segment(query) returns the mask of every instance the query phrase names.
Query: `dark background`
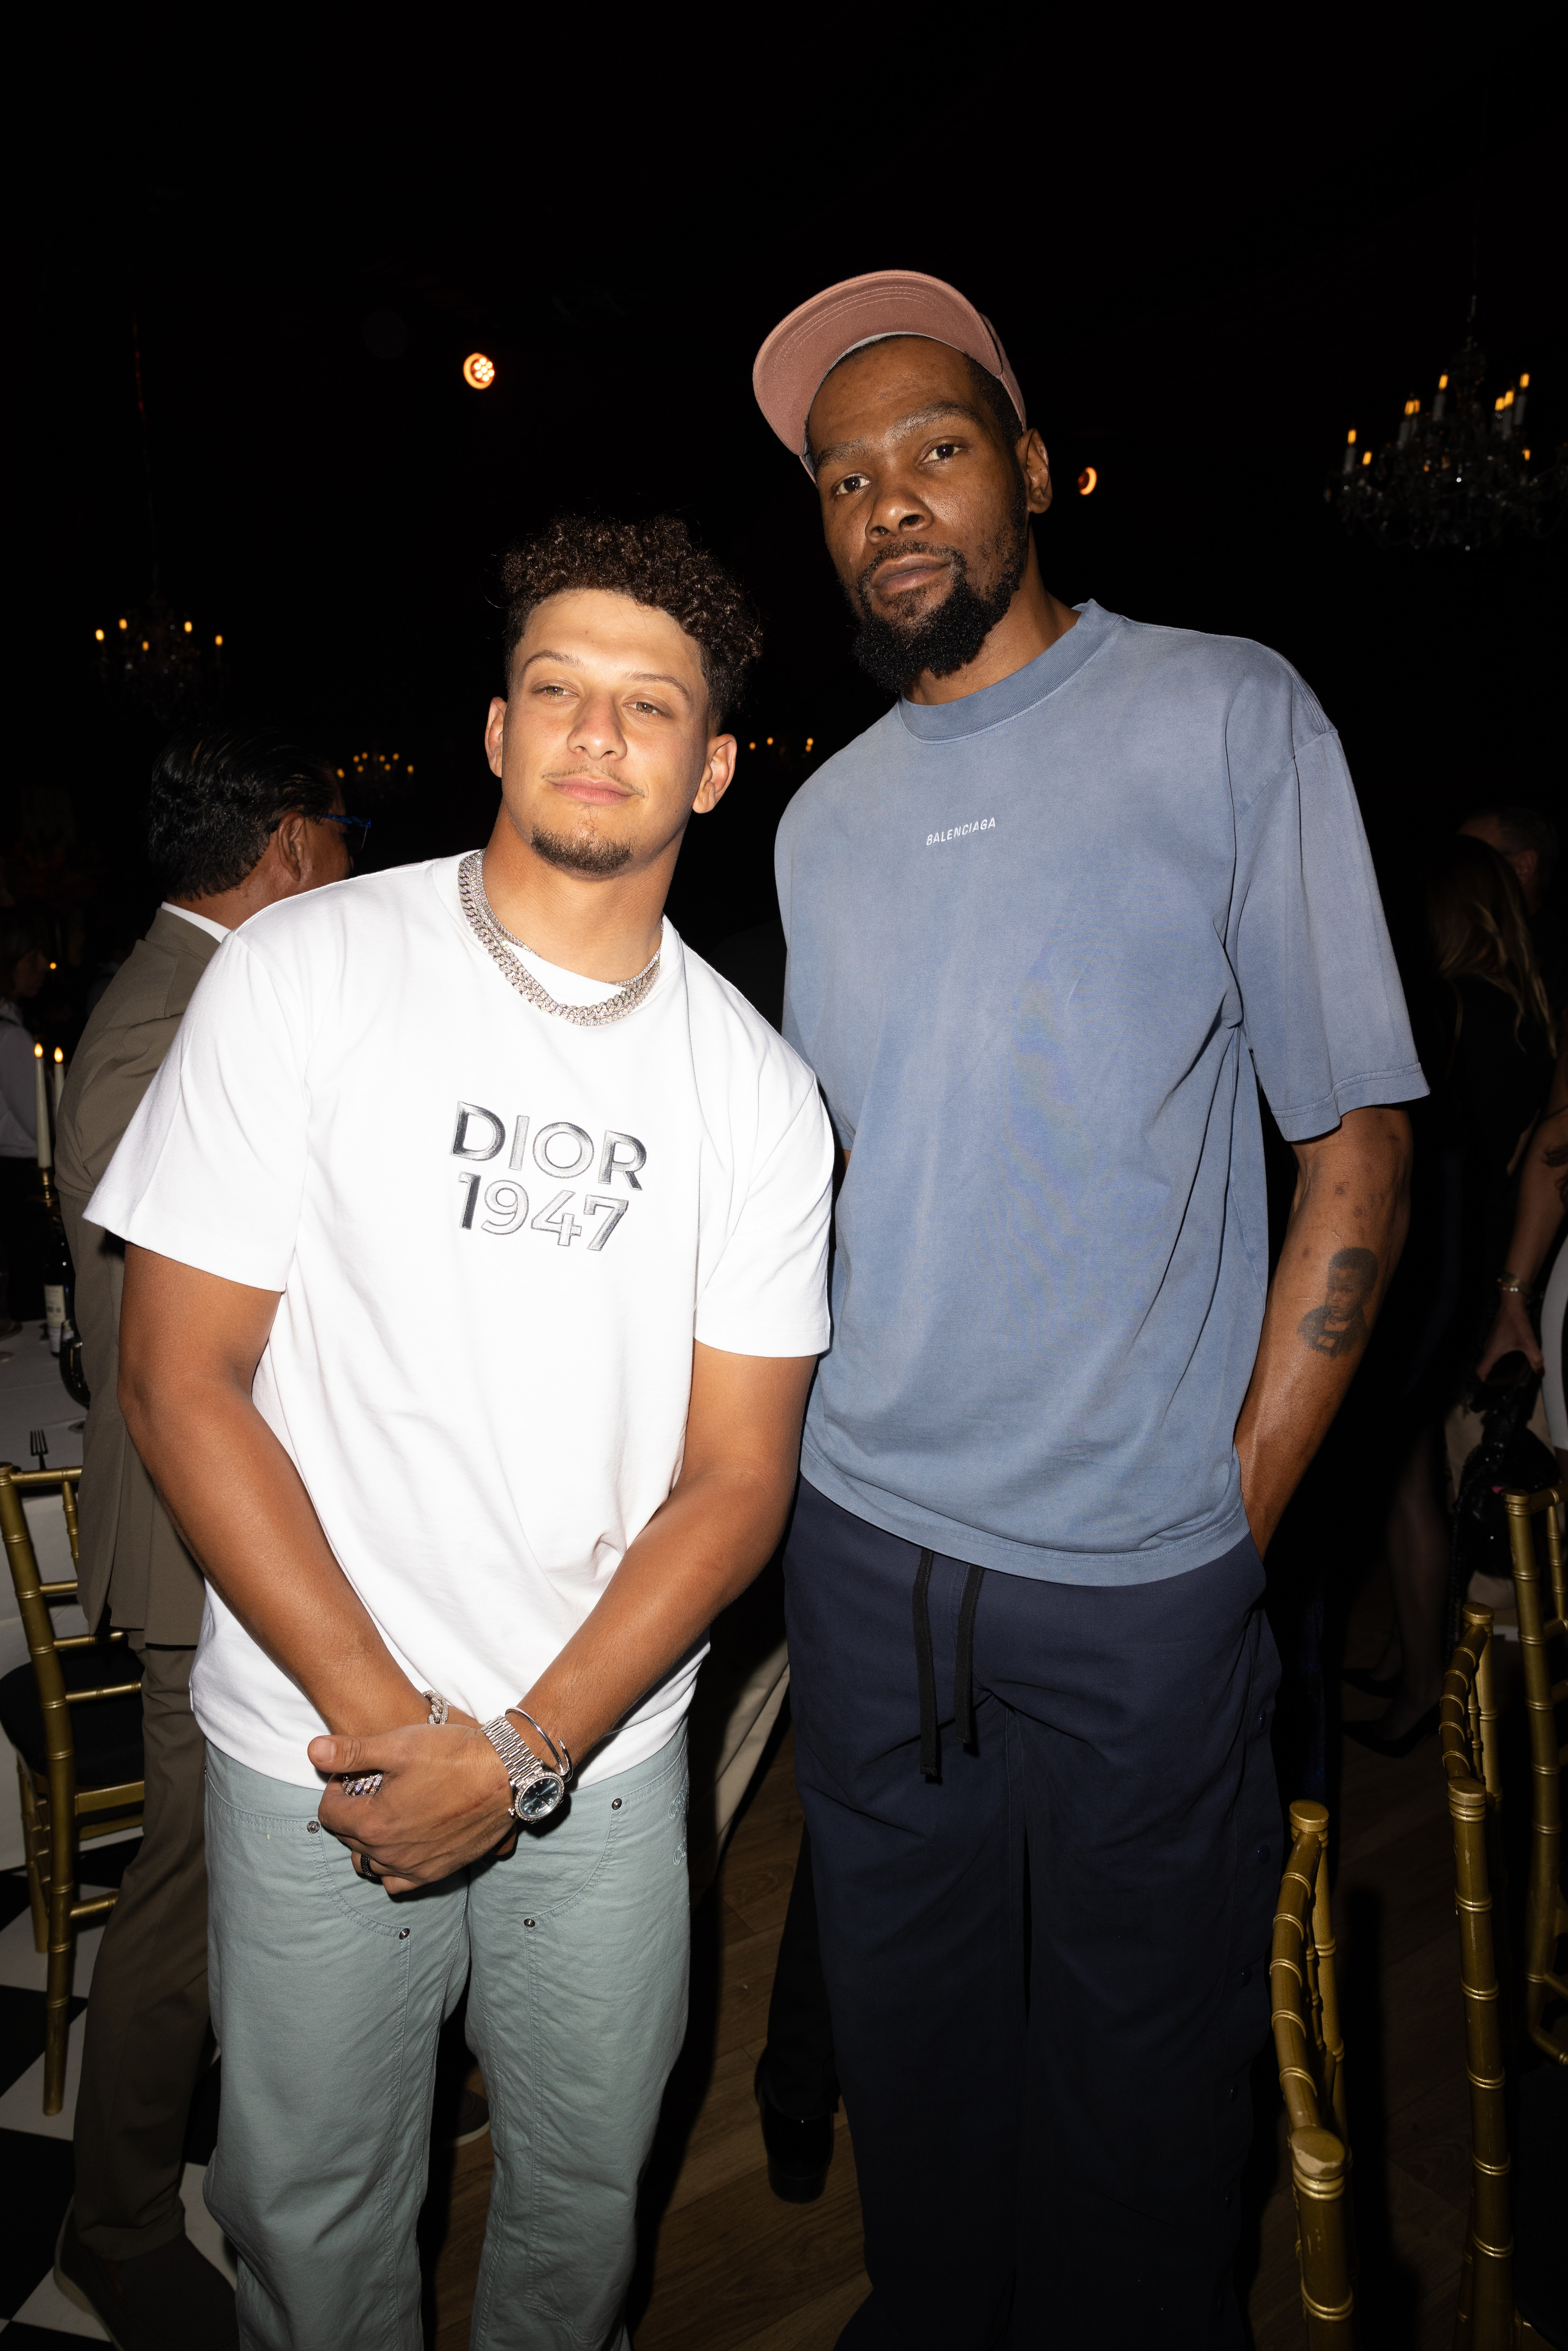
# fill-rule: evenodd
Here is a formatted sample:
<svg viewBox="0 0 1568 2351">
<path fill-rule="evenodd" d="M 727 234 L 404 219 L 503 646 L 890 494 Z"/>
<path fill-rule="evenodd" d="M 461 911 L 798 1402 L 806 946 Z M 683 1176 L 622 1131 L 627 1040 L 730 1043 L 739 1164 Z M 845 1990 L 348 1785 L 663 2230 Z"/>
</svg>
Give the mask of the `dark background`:
<svg viewBox="0 0 1568 2351">
<path fill-rule="evenodd" d="M 44 56 L 19 105 L 36 141 L 21 193 L 16 450 L 24 516 L 11 708 L 16 783 L 0 831 L 9 887 L 56 909 L 63 965 L 37 1014 L 69 1044 L 94 962 L 151 914 L 140 827 L 157 723 L 99 685 L 93 638 L 148 593 L 154 562 L 131 353 L 137 327 L 161 585 L 201 639 L 224 634 L 223 705 L 301 727 L 347 770 L 348 806 L 373 816 L 372 864 L 448 852 L 485 837 L 496 805 L 479 736 L 497 673 L 496 561 L 507 541 L 561 508 L 679 512 L 745 578 L 765 613 L 768 648 L 744 713 L 737 786 L 687 841 L 671 913 L 699 949 L 771 914 L 770 840 L 789 792 L 884 705 L 847 657 L 848 620 L 821 547 L 813 492 L 752 403 L 750 358 L 776 319 L 825 282 L 888 264 L 951 277 L 996 321 L 1052 455 L 1059 496 L 1039 535 L 1047 584 L 1140 618 L 1260 638 L 1298 664 L 1343 730 L 1385 882 L 1396 891 L 1414 841 L 1480 802 L 1556 793 L 1561 541 L 1518 540 L 1472 556 L 1390 554 L 1345 535 L 1322 494 L 1349 423 L 1380 444 L 1459 347 L 1473 281 L 1493 385 L 1531 370 L 1531 439 L 1546 451 L 1564 437 L 1560 189 L 1550 161 L 1559 59 L 1526 15 L 1449 56 L 1403 19 L 1293 19 L 1287 48 L 1260 48 L 1252 17 L 1155 49 L 1126 16 L 1077 21 L 1070 40 L 1011 19 L 770 19 L 766 54 L 745 20 L 588 18 L 543 40 L 532 16 L 461 21 L 427 38 L 357 10 L 241 38 L 157 10 Z M 497 361 L 497 383 L 476 393 L 460 374 L 472 349 Z"/>
</svg>

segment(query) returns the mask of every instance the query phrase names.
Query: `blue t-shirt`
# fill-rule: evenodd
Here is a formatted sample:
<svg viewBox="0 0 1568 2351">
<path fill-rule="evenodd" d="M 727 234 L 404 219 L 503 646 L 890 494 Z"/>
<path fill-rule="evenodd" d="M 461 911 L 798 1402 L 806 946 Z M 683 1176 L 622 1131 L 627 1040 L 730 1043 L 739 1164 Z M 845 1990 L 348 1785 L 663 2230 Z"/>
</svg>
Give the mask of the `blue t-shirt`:
<svg viewBox="0 0 1568 2351">
<path fill-rule="evenodd" d="M 784 1032 L 817 1072 L 851 1165 L 838 1203 L 832 1340 L 810 1402 L 801 1468 L 818 1489 L 884 1531 L 981 1565 L 1057 1582 L 1107 1585 L 1159 1580 L 1215 1559 L 1247 1534 L 1233 1437 L 1257 1352 L 1268 1276 L 1267 1196 L 1254 1071 L 1288 1139 L 1322 1134 L 1347 1111 L 1426 1092 L 1341 743 L 1309 689 L 1284 661 L 1253 643 L 1131 622 L 1091 603 L 1055 645 L 1001 683 L 943 706 L 901 704 L 812 777 L 789 806 L 779 833 L 776 878 L 789 951 Z"/>
</svg>

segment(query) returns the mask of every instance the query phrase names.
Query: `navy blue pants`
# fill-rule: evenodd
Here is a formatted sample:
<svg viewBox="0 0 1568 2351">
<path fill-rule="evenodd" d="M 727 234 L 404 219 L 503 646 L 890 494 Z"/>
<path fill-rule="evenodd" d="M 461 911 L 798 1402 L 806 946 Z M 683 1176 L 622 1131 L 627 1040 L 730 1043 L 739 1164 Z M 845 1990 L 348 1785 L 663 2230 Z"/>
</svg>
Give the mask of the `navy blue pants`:
<svg viewBox="0 0 1568 2351">
<path fill-rule="evenodd" d="M 939 1780 L 923 1777 L 912 1599 L 920 1553 L 801 1484 L 785 1561 L 793 1718 L 836 2053 L 858 2168 L 872 2294 L 841 2337 L 841 2351 L 1185 2351 L 1241 2343 L 1231 2272 L 1239 2222 L 1238 2184 L 1251 2130 L 1248 2068 L 1268 2032 L 1267 1951 L 1281 1869 L 1281 1819 L 1268 1734 L 1279 1664 L 1262 1611 L 1263 1569 L 1249 1539 L 1207 1566 L 1150 1585 L 1085 1589 L 988 1572 L 973 1624 L 974 1751 L 957 1743 L 952 1698 L 965 1563 L 937 1555 L 927 1590 L 941 1728 Z"/>
</svg>

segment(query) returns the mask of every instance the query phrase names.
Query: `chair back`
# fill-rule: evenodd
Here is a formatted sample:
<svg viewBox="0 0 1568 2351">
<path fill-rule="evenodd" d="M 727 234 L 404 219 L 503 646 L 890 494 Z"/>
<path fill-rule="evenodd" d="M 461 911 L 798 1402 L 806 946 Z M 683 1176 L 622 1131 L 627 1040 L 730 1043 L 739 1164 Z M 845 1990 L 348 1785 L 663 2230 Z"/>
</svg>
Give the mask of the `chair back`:
<svg viewBox="0 0 1568 2351">
<path fill-rule="evenodd" d="M 139 1695 L 139 1678 L 110 1679 L 89 1658 L 84 1686 L 62 1669 L 62 1653 L 100 1651 L 108 1660 L 126 1656 L 124 1633 L 57 1635 L 50 1606 L 78 1599 L 77 1578 L 44 1582 L 40 1574 L 24 1508 L 25 1494 L 55 1490 L 60 1495 L 74 1566 L 79 1557 L 77 1499 L 79 1467 L 24 1472 L 0 1462 L 0 1527 L 29 1655 L 29 1667 L 42 1722 L 42 1772 L 17 1756 L 36 1947 L 47 1952 L 44 2114 L 62 2111 L 76 1934 L 83 1923 L 102 1919 L 119 1897 L 114 1891 L 77 1900 L 78 1855 L 81 1837 L 113 1834 L 140 1821 L 145 1791 L 141 1779 L 80 1786 L 71 1715 L 75 1706 Z M 8 1718 L 5 1727 L 25 1741 L 30 1735 Z"/>
<path fill-rule="evenodd" d="M 1340 2027 L 1327 1867 L 1328 1812 L 1317 1802 L 1301 1800 L 1291 1805 L 1291 1852 L 1281 1883 L 1270 1950 L 1270 1975 L 1272 2023 L 1281 2085 L 1287 2109 L 1303 2305 L 1310 2351 L 1333 2351 L 1354 2343 L 1354 2230 L 1347 2186 L 1350 2168 L 1343 2043 Z"/>
<path fill-rule="evenodd" d="M 1532 2044 L 1557 2065 L 1568 2065 L 1568 2020 L 1559 2015 L 1554 2032 L 1545 2029 L 1548 2008 L 1568 2008 L 1568 1976 L 1557 1967 L 1558 1943 L 1568 1931 L 1568 1910 L 1562 1895 L 1563 1775 L 1568 1750 L 1558 1739 L 1557 1709 L 1568 1700 L 1568 1605 L 1561 1511 L 1564 1489 L 1559 1484 L 1530 1494 L 1510 1490 L 1506 1496 L 1531 1757 L 1531 1835 L 1525 1929 L 1524 2023 Z M 1544 1531 L 1546 1559 L 1543 1579 L 1534 1535 L 1538 1525 Z"/>
<path fill-rule="evenodd" d="M 1505 2107 L 1506 2076 L 1502 1989 L 1509 1977 L 1503 1942 L 1504 1907 L 1492 1686 L 1492 1612 L 1466 1604 L 1461 1635 L 1446 1675 L 1439 1708 L 1440 1754 L 1447 1778 L 1454 1855 L 1471 2117 L 1471 2190 L 1455 2336 L 1457 2351 L 1511 2351 L 1516 2340 L 1510 2157 Z"/>
</svg>

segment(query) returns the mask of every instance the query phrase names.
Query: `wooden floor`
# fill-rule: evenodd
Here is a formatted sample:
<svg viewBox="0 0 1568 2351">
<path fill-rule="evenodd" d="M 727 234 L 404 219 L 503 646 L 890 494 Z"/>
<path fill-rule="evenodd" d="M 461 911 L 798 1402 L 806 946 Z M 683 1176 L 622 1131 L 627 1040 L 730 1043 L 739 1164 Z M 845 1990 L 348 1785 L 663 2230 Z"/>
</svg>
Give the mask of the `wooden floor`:
<svg viewBox="0 0 1568 2351">
<path fill-rule="evenodd" d="M 694 1918 L 694 1989 L 688 2043 L 670 2087 L 643 2199 L 643 2248 L 629 2314 L 637 2351 L 828 2351 L 865 2292 L 852 2149 L 842 2114 L 826 2196 L 810 2207 L 782 2205 L 769 2191 L 751 2086 L 800 1830 L 789 1735 L 780 1741 L 736 1832 L 716 1885 Z M 1361 2257 L 1360 2338 L 1373 2351 L 1435 2351 L 1450 2344 L 1468 2195 L 1468 2105 L 1448 1811 L 1435 1740 L 1396 1763 L 1346 1743 L 1339 1800 L 1335 1923 L 1339 1941 Z M 1255 2078 L 1259 2124 L 1248 2179 L 1241 2275 L 1255 2351 L 1301 2351 L 1304 2342 L 1294 2254 L 1295 2229 L 1271 2055 L 1265 2052 Z M 489 2186 L 490 2147 L 484 2138 L 453 2157 L 449 2179 L 434 2180 L 423 2234 L 433 2277 L 430 2340 L 443 2351 L 465 2346 Z M 1386 1591 L 1375 1579 L 1357 1606 L 1347 1656 L 1367 1662 L 1380 1645 Z M 1345 1692 L 1346 1717 L 1375 1713 L 1375 1703 Z"/>
</svg>

